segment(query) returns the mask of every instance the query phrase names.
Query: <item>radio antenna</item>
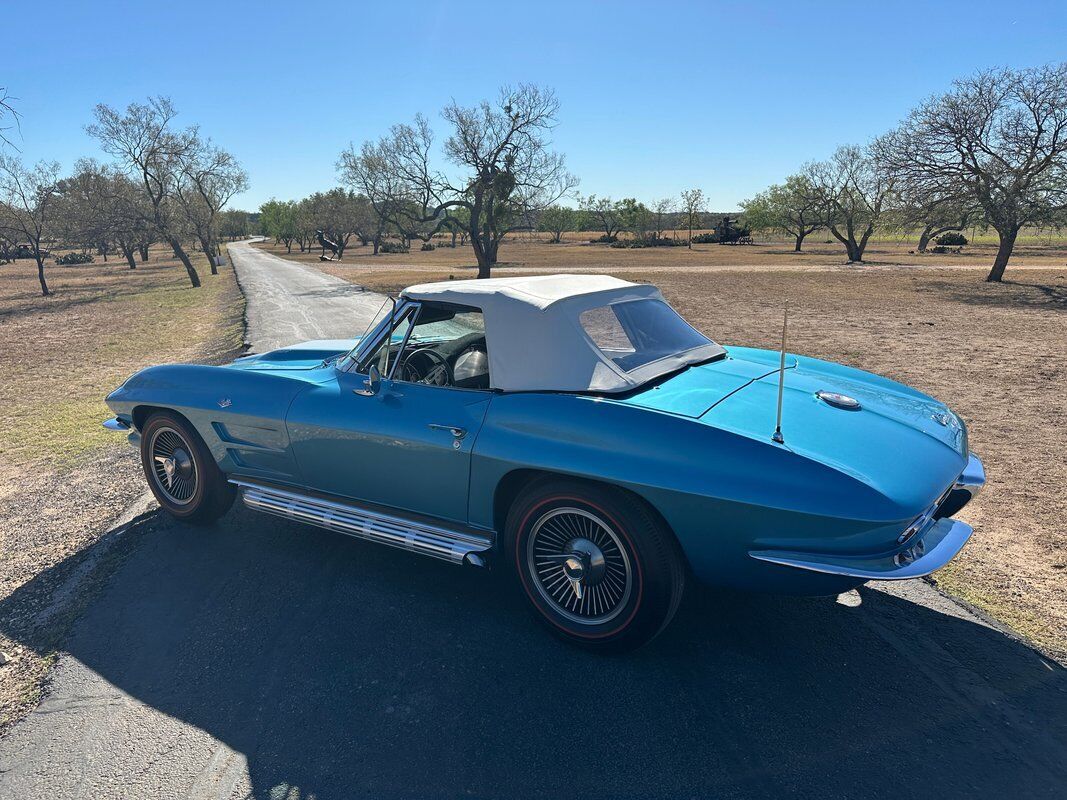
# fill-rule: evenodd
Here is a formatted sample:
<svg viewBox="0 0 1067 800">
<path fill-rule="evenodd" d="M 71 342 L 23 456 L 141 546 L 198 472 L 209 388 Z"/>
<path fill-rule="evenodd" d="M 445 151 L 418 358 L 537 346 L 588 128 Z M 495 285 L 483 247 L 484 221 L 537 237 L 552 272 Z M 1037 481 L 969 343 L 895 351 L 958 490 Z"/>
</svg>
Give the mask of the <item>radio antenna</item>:
<svg viewBox="0 0 1067 800">
<path fill-rule="evenodd" d="M 772 441 L 780 444 L 784 443 L 784 438 L 781 427 L 784 385 L 784 378 L 788 313 L 788 305 L 786 304 L 784 312 L 780 358 L 779 381 L 777 403 L 777 414 L 775 431 L 772 435 Z"/>
</svg>

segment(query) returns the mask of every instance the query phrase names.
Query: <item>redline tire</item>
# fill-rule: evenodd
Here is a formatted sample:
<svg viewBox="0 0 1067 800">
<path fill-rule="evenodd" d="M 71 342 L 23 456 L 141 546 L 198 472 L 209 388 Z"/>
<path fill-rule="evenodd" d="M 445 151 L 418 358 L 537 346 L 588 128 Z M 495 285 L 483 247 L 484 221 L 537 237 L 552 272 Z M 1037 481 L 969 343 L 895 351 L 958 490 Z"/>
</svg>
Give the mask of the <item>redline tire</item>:
<svg viewBox="0 0 1067 800">
<path fill-rule="evenodd" d="M 643 501 L 621 490 L 576 480 L 546 479 L 533 483 L 520 494 L 509 511 L 504 535 L 505 560 L 536 617 L 554 633 L 567 641 L 598 651 L 623 652 L 642 646 L 661 632 L 673 618 L 685 589 L 685 563 L 675 538 L 660 519 Z"/>
<path fill-rule="evenodd" d="M 206 525 L 224 515 L 232 505 L 235 495 L 234 487 L 229 484 L 198 433 L 179 415 L 169 412 L 157 412 L 149 417 L 141 428 L 140 451 L 142 464 L 148 485 L 162 508 L 175 518 L 191 524 Z"/>
</svg>

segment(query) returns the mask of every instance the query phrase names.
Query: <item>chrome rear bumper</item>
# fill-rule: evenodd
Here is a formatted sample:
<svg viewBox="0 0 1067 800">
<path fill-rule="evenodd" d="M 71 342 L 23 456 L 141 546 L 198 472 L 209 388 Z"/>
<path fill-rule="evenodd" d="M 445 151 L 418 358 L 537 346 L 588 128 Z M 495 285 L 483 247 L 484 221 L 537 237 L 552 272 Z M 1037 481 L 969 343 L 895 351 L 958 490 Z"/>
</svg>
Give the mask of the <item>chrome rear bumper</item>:
<svg viewBox="0 0 1067 800">
<path fill-rule="evenodd" d="M 909 546 L 900 552 L 875 558 L 849 557 L 838 557 L 820 554 L 789 553 L 773 551 L 752 551 L 749 555 L 758 560 L 809 571 L 868 580 L 903 580 L 925 576 L 945 566 L 964 546 L 974 531 L 971 527 L 954 519 L 945 518 L 935 522 Z"/>
<path fill-rule="evenodd" d="M 808 571 L 867 580 L 904 580 L 928 575 L 943 567 L 958 554 L 973 533 L 973 529 L 967 524 L 951 518 L 981 491 L 987 481 L 983 465 L 975 454 L 971 453 L 967 465 L 948 494 L 931 517 L 933 521 L 911 539 L 907 547 L 898 552 L 872 557 L 768 551 L 750 551 L 749 556 L 758 560 Z"/>
<path fill-rule="evenodd" d="M 935 512 L 935 518 L 939 519 L 953 516 L 957 513 L 982 491 L 986 483 L 986 476 L 983 464 L 975 453 L 970 453 L 967 465 L 948 495 Z"/>
</svg>

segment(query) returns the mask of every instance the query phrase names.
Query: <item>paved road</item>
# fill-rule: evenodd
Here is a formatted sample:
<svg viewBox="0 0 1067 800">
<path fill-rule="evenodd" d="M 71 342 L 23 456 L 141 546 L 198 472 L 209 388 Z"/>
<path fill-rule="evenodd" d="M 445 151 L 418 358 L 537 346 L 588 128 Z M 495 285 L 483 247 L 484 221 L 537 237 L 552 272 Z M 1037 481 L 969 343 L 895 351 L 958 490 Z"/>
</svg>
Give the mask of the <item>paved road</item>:
<svg viewBox="0 0 1067 800">
<path fill-rule="evenodd" d="M 314 339 L 345 339 L 361 335 L 386 298 L 381 295 L 299 263 L 277 257 L 243 242 L 229 245 L 229 250 L 239 282 L 247 300 L 247 336 L 252 352 L 264 352 L 298 342 Z"/>
<path fill-rule="evenodd" d="M 154 515 L 135 525 L 112 547 L 127 557 L 73 628 L 41 706 L 0 743 L 0 798 L 173 798 L 528 797 L 1062 797 L 1067 781 L 1067 679 L 1063 668 L 983 623 L 921 582 L 865 589 L 843 598 L 804 599 L 699 591 L 690 592 L 673 626 L 650 646 L 625 658 L 601 658 L 567 647 L 541 631 L 499 578 L 236 509 L 209 530 L 191 529 Z M 279 281 L 298 280 L 310 336 L 334 335 L 305 273 L 238 251 L 236 261 L 250 300 L 253 341 L 290 341 L 297 332 L 290 308 L 276 330 L 272 313 L 258 315 L 256 292 L 282 297 Z M 32 597 L 49 589 L 48 573 L 18 592 Z"/>
</svg>

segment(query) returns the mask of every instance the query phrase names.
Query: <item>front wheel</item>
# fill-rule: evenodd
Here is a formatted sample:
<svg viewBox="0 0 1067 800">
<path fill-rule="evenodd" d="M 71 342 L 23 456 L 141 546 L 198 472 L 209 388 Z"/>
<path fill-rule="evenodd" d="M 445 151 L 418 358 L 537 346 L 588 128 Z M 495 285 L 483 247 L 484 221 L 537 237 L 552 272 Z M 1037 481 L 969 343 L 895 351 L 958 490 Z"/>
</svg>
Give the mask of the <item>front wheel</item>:
<svg viewBox="0 0 1067 800">
<path fill-rule="evenodd" d="M 597 650 L 619 652 L 634 649 L 651 640 L 667 626 L 676 611 L 684 589 L 685 575 L 684 561 L 676 541 L 661 520 L 641 500 L 619 490 L 578 481 L 548 480 L 533 484 L 518 497 L 509 512 L 505 534 L 506 560 L 514 569 L 525 596 L 542 622 L 563 639 Z"/>
<path fill-rule="evenodd" d="M 161 507 L 177 519 L 195 524 L 208 524 L 227 512 L 235 497 L 235 491 L 227 481 L 199 435 L 182 417 L 169 412 L 160 412 L 151 416 L 142 427 L 140 448 L 142 464 L 149 486 Z"/>
</svg>

